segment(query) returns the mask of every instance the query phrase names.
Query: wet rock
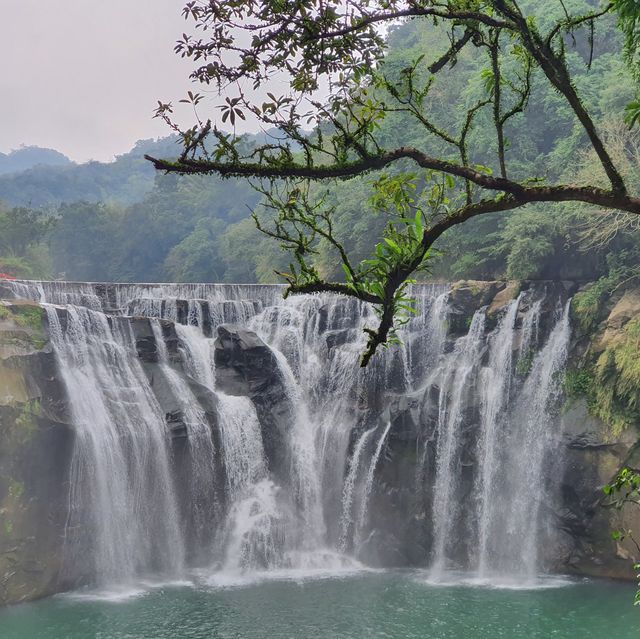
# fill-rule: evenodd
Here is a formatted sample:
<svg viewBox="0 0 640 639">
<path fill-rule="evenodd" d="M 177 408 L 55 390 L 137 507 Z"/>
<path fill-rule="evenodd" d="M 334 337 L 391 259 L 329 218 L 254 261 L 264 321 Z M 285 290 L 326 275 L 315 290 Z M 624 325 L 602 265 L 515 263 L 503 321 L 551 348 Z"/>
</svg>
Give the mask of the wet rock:
<svg viewBox="0 0 640 639">
<path fill-rule="evenodd" d="M 633 561 L 621 561 L 621 552 L 636 556 L 638 551 L 629 541 L 618 543 L 613 540 L 612 531 L 619 529 L 633 530 L 637 536 L 640 532 L 640 513 L 632 508 L 626 508 L 621 511 L 605 507 L 606 498 L 601 488 L 613 479 L 621 467 L 632 462 L 637 448 L 637 434 L 627 431 L 613 439 L 606 425 L 588 413 L 586 402 L 582 400 L 573 403 L 565 412 L 562 419 L 563 431 L 563 442 L 566 448 L 564 456 L 564 475 L 561 487 L 561 509 L 555 513 L 559 528 L 569 538 L 566 543 L 568 550 L 566 556 L 559 561 L 558 569 L 604 577 L 633 578 Z"/>
<path fill-rule="evenodd" d="M 218 326 L 218 336 L 215 342 L 214 360 L 216 367 L 216 383 L 219 390 L 230 395 L 249 397 L 255 405 L 261 427 L 265 452 L 270 468 L 283 482 L 289 482 L 288 463 L 287 435 L 294 422 L 296 409 L 286 391 L 285 381 L 275 354 L 254 332 L 248 330 L 227 325 Z"/>
<path fill-rule="evenodd" d="M 498 292 L 506 288 L 506 283 L 501 281 L 484 281 L 464 280 L 453 285 L 449 296 L 449 306 L 450 310 L 449 321 L 449 334 L 454 335 L 461 335 L 467 332 L 474 314 L 478 309 L 489 304 L 495 297 Z"/>
<path fill-rule="evenodd" d="M 57 373 L 57 366 L 44 332 L 43 309 L 34 304 L 0 305 L 0 455 L 0 605 L 42 597 L 60 590 L 64 532 L 68 503 L 68 480 L 74 431 L 65 421 L 68 416 L 64 387 Z"/>
<path fill-rule="evenodd" d="M 345 329 L 341 330 L 337 330 L 327 331 L 325 335 L 326 344 L 328 349 L 336 348 L 353 341 L 355 337 L 353 329 Z"/>
<path fill-rule="evenodd" d="M 132 318 L 115 318 L 116 321 L 128 324 L 133 333 L 136 343 L 136 349 L 139 357 L 143 362 L 152 363 L 158 362 L 159 358 L 159 352 L 158 347 L 151 323 L 151 319 L 144 317 L 134 317 Z M 165 345 L 170 362 L 180 361 L 180 355 L 178 350 L 179 340 L 176 332 L 174 323 L 166 320 L 159 320 Z"/>
<path fill-rule="evenodd" d="M 215 342 L 214 358 L 217 374 L 216 379 L 218 388 L 224 392 L 231 395 L 254 397 L 263 394 L 276 384 L 281 386 L 281 375 L 275 354 L 254 332 L 244 329 L 222 325 L 218 327 L 218 336 Z"/>
<path fill-rule="evenodd" d="M 507 285 L 496 294 L 491 301 L 487 310 L 487 316 L 493 318 L 500 314 L 504 311 L 511 301 L 517 297 L 521 289 L 521 285 L 520 282 L 514 281 L 509 281 Z"/>
</svg>

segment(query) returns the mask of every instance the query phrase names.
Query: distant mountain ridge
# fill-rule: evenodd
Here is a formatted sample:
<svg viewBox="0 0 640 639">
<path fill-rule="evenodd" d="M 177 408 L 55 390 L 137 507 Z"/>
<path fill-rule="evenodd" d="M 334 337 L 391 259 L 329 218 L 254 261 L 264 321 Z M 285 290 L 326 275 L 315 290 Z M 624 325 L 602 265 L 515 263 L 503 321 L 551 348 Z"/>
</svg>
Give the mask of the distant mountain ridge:
<svg viewBox="0 0 640 639">
<path fill-rule="evenodd" d="M 65 155 L 57 150 L 35 146 L 22 146 L 21 148 L 13 150 L 6 154 L 0 152 L 0 175 L 15 173 L 31 169 L 37 166 L 67 166 L 72 164 L 72 161 Z"/>
<path fill-rule="evenodd" d="M 179 150 L 176 135 L 156 140 L 139 140 L 131 151 L 116 157 L 115 162 L 105 163 L 93 161 L 77 165 L 59 151 L 37 147 L 25 147 L 7 154 L 0 154 L 0 200 L 11 206 L 28 206 L 37 208 L 56 207 L 62 203 L 83 201 L 92 202 L 109 202 L 126 205 L 142 201 L 154 186 L 155 169 L 143 156 L 148 153 L 166 157 L 176 156 Z"/>
<path fill-rule="evenodd" d="M 144 159 L 145 154 L 167 158 L 177 157 L 181 150 L 177 134 L 163 138 L 139 140 L 130 151 L 116 157 L 115 161 L 106 163 L 94 161 L 75 163 L 58 151 L 34 146 L 21 148 L 8 154 L 0 154 L 0 201 L 12 207 L 25 206 L 35 208 L 56 208 L 64 203 L 87 202 L 101 202 L 126 206 L 141 202 L 153 190 L 157 174 L 151 163 Z M 254 134 L 248 134 L 244 137 L 248 144 L 262 144 L 280 135 L 273 130 Z"/>
</svg>

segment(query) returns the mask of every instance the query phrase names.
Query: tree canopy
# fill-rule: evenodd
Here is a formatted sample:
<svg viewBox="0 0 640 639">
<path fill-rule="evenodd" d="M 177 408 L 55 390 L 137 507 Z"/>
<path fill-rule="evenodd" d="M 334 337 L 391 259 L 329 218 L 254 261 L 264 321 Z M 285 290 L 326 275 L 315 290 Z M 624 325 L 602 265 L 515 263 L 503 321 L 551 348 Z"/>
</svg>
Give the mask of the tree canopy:
<svg viewBox="0 0 640 639">
<path fill-rule="evenodd" d="M 183 16 L 195 26 L 195 34 L 184 34 L 175 51 L 197 62 L 192 79 L 225 92 L 225 102 L 220 107 L 221 125 L 251 116 L 267 128 L 276 127 L 282 135 L 252 148 L 200 115 L 204 95 L 190 91 L 185 101 L 193 105 L 197 122 L 184 130 L 173 120 L 171 103 L 159 103 L 157 112 L 182 138 L 183 150 L 177 161 L 148 157 L 157 168 L 168 172 L 246 176 L 256 180 L 271 216 L 254 215 L 259 228 L 282 243 L 295 257 L 284 276 L 290 293 L 334 291 L 374 304 L 379 314 L 378 327 L 368 328 L 369 342 L 361 363 L 365 366 L 379 345 L 394 339 L 394 328 L 414 310 L 406 290 L 413 274 L 428 267 L 434 242 L 451 228 L 480 215 L 516 209 L 535 202 L 579 202 L 640 215 L 640 200 L 628 187 L 574 81 L 568 51 L 586 40 L 586 66 L 591 65 L 594 36 L 600 20 L 616 8 L 616 3 L 558 2 L 559 12 L 540 11 L 540 3 L 523 0 L 435 0 L 341 2 L 337 0 L 243 0 L 224 2 L 194 0 L 184 5 Z M 519 136 L 522 117 L 540 86 L 551 86 L 579 124 L 606 180 L 584 184 L 546 181 L 544 167 L 527 164 L 510 152 L 510 139 Z M 331 206 L 309 183 L 354 177 L 378 171 L 371 198 L 373 207 L 388 214 L 388 222 L 369 258 L 355 263 L 335 232 Z M 433 35 L 433 46 L 401 69 L 384 59 L 389 32 L 406 19 L 425 22 Z M 458 61 L 466 55 L 484 62 L 475 81 L 479 89 L 467 95 L 439 121 L 431 116 L 442 85 L 454 81 Z M 396 112 L 409 116 L 420 143 L 389 144 L 380 133 L 383 120 Z M 340 257 L 345 281 L 325 280 L 310 260 L 320 241 L 331 245 Z M 491 127 L 492 153 L 479 159 L 468 139 L 477 126 Z M 633 56 L 633 36 L 627 36 L 627 56 Z M 287 90 L 280 95 L 271 87 L 285 83 Z"/>
</svg>

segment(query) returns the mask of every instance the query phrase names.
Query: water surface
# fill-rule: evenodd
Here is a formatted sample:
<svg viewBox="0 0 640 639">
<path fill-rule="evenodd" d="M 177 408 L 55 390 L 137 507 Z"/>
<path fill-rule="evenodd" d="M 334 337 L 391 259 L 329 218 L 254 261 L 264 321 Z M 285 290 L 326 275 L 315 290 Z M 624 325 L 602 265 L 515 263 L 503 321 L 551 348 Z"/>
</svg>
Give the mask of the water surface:
<svg viewBox="0 0 640 639">
<path fill-rule="evenodd" d="M 58 596 L 39 602 L 13 607 L 0 612 L 0 638 L 5 639 L 365 639 L 371 638 L 430 639 L 637 639 L 640 634 L 640 611 L 632 606 L 634 589 L 631 584 L 582 580 L 576 581 L 544 580 L 532 588 L 506 583 L 500 587 L 482 586 L 450 580 L 448 585 L 429 584 L 426 574 L 417 572 L 347 574 L 340 578 L 284 578 L 242 585 L 220 587 L 206 584 L 177 584 L 100 593 L 89 592 Z"/>
</svg>

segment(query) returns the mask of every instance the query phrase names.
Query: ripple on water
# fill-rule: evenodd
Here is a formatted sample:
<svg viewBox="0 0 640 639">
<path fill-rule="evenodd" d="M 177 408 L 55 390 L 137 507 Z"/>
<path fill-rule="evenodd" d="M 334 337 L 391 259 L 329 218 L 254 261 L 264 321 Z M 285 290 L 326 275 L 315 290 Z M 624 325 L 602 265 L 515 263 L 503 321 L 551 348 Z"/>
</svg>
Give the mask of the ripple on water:
<svg viewBox="0 0 640 639">
<path fill-rule="evenodd" d="M 101 588 L 86 588 L 57 595 L 56 597 L 60 599 L 72 601 L 103 602 L 120 603 L 143 597 L 151 592 L 164 589 L 174 589 L 185 588 L 194 586 L 194 582 L 189 580 L 171 580 L 167 581 L 153 580 L 140 580 L 132 584 L 114 585 Z"/>
<path fill-rule="evenodd" d="M 429 571 L 420 571 L 415 577 L 417 582 L 428 586 L 439 587 L 471 587 L 504 590 L 524 591 L 531 590 L 542 590 L 562 588 L 586 582 L 588 580 L 559 575 L 540 575 L 533 578 L 519 578 L 500 574 L 480 576 L 464 572 L 448 571 L 435 575 Z"/>
</svg>

